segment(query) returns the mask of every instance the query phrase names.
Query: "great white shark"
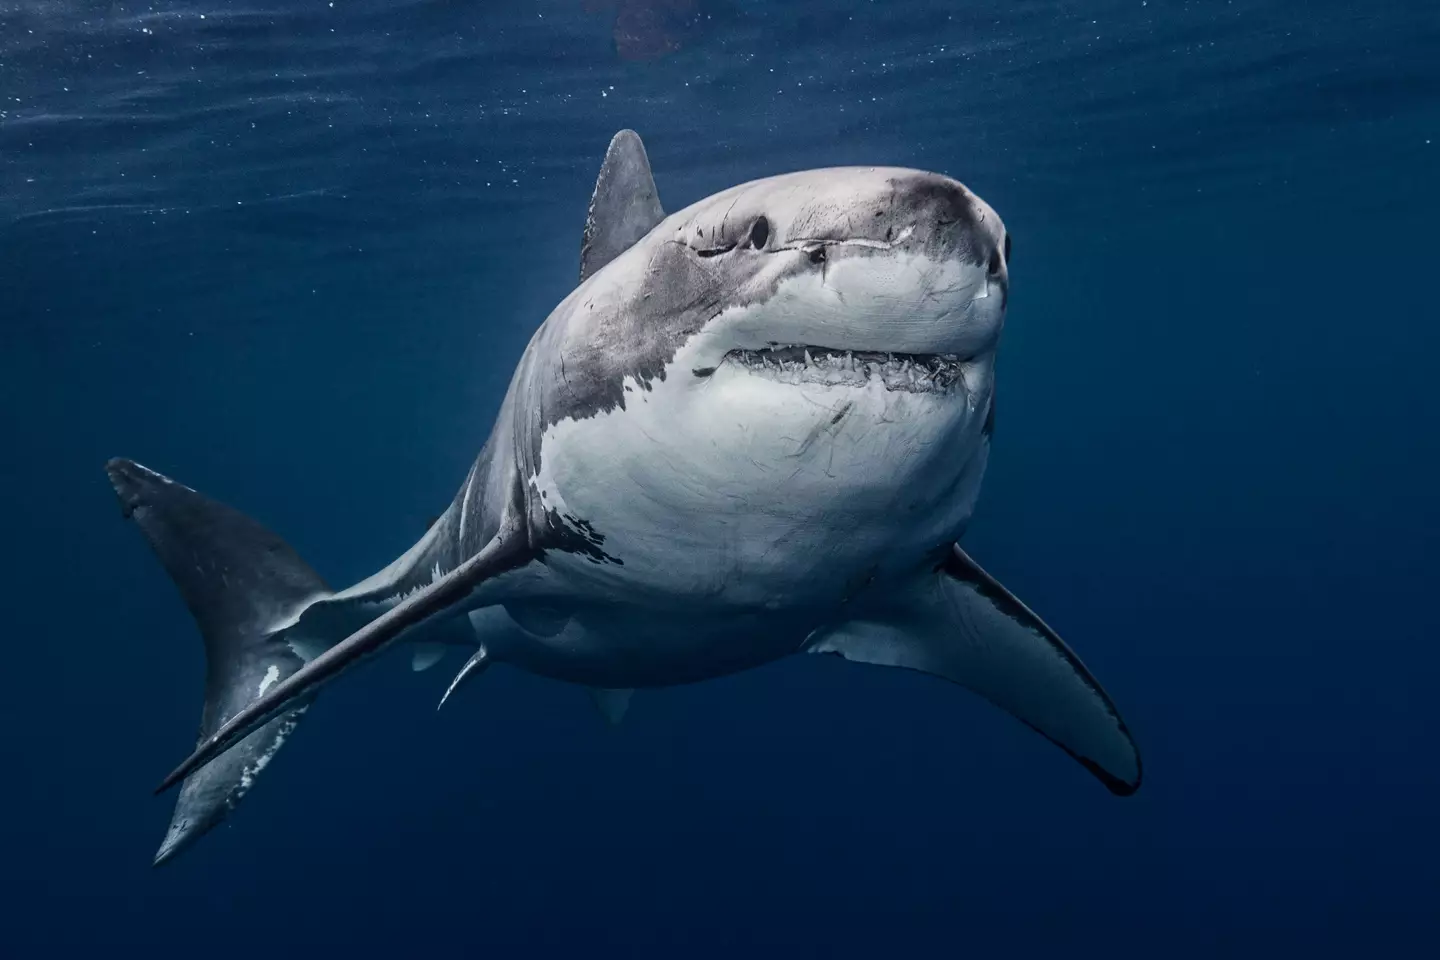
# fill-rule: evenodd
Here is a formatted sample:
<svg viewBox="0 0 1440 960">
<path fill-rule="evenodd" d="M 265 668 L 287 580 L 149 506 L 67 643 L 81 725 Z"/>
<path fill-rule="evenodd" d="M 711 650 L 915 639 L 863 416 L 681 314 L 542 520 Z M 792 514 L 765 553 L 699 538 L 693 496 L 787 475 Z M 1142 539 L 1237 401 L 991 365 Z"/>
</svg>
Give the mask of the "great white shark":
<svg viewBox="0 0 1440 960">
<path fill-rule="evenodd" d="M 935 674 L 989 700 L 1061 747 L 1117 795 L 1133 794 L 1142 780 L 1140 755 L 1112 700 L 1060 636 L 958 546 L 977 501 L 994 430 L 996 353 L 1008 305 L 1011 240 L 997 212 L 958 181 L 932 172 L 882 167 L 821 168 L 746 182 L 665 216 L 640 137 L 627 129 L 615 135 L 600 170 L 582 239 L 580 284 L 544 320 L 520 358 L 488 439 L 449 506 L 411 548 L 366 580 L 335 592 L 280 538 L 239 512 L 127 459 L 106 464 L 125 513 L 138 524 L 195 617 L 206 647 L 205 703 L 197 747 L 159 789 L 184 781 L 156 864 L 166 862 L 234 809 L 327 681 L 398 643 L 414 643 L 417 670 L 456 644 L 472 653 L 446 692 L 498 662 L 592 689 L 605 714 L 618 718 L 632 689 L 698 682 L 806 653 Z"/>
</svg>

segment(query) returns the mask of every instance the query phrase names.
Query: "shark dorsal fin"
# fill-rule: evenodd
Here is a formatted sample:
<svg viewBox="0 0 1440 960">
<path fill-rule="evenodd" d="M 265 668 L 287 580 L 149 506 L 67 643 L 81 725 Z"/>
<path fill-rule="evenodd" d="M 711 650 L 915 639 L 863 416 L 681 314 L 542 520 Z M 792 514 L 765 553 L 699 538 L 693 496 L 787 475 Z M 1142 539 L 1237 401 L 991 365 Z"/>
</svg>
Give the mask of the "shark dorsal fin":
<svg viewBox="0 0 1440 960">
<path fill-rule="evenodd" d="M 623 129 L 613 137 L 600 170 L 590 205 L 582 243 L 580 279 L 582 283 L 604 266 L 647 234 L 664 216 L 643 142 L 633 130 Z"/>
</svg>

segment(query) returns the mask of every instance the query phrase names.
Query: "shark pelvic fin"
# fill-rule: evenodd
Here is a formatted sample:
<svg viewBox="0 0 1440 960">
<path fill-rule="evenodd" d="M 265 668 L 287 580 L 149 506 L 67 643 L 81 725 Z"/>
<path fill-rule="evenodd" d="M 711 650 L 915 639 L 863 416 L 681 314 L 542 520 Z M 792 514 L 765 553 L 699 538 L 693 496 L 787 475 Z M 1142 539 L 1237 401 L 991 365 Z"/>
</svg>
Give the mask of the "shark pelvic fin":
<svg viewBox="0 0 1440 960">
<path fill-rule="evenodd" d="M 485 671 L 491 662 L 487 648 L 482 645 L 476 651 L 467 661 L 452 680 L 445 691 L 437 707 L 437 711 L 442 708 L 450 697 L 460 686 L 473 677 L 477 676 Z"/>
<path fill-rule="evenodd" d="M 634 689 L 606 689 L 593 687 L 588 689 L 594 703 L 604 719 L 610 726 L 618 726 L 625 716 L 634 693 Z"/>
<path fill-rule="evenodd" d="M 426 641 L 416 644 L 412 654 L 411 669 L 415 672 L 422 672 L 432 667 L 442 659 L 448 650 L 447 646 L 442 643 Z"/>
</svg>

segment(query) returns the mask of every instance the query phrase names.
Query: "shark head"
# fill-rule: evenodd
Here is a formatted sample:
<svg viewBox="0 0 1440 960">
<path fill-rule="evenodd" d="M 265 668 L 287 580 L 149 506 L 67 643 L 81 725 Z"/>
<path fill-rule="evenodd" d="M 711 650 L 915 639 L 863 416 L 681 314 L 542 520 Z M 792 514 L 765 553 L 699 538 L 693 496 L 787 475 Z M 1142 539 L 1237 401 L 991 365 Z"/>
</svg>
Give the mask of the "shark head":
<svg viewBox="0 0 1440 960">
<path fill-rule="evenodd" d="M 792 173 L 741 184 L 666 217 L 588 278 L 555 310 L 540 345 L 564 367 L 563 386 L 546 406 L 553 420 L 582 419 L 626 404 L 624 392 L 676 377 L 709 378 L 723 369 L 790 385 L 862 389 L 875 380 L 893 392 L 943 394 L 958 386 L 973 399 L 986 392 L 1008 303 L 1010 238 L 998 214 L 963 184 L 938 174 L 900 168 L 829 168 Z"/>
<path fill-rule="evenodd" d="M 533 343 L 516 381 L 544 391 L 520 405 L 537 431 L 523 448 L 535 507 L 591 560 L 621 560 L 629 590 L 645 579 L 637 542 L 656 536 L 693 538 L 684 548 L 653 553 L 655 589 L 676 593 L 669 576 L 679 554 L 704 582 L 697 589 L 789 596 L 872 568 L 880 556 L 911 564 L 955 538 L 971 514 L 984 467 L 996 352 L 1008 302 L 1008 233 L 996 212 L 964 185 L 943 175 L 901 168 L 829 168 L 786 174 L 739 185 L 667 216 L 597 269 L 559 306 Z"/>
<path fill-rule="evenodd" d="M 741 185 L 679 212 L 661 225 L 672 245 L 693 259 L 704 286 L 720 292 L 717 314 L 702 327 L 703 353 L 759 370 L 803 363 L 798 382 L 862 384 L 864 369 L 902 364 L 905 376 L 881 369 L 893 389 L 940 389 L 963 364 L 993 353 L 1003 324 L 1008 297 L 1008 234 L 996 212 L 959 182 L 937 174 L 895 168 L 839 168 L 789 174 Z"/>
</svg>

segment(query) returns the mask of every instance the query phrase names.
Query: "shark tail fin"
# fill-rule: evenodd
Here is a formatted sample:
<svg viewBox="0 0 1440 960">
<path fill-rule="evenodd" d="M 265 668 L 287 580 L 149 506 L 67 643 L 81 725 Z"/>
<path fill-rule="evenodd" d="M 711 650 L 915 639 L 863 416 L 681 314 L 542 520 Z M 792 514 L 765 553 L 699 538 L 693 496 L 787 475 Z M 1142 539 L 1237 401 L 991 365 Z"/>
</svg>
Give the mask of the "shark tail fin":
<svg viewBox="0 0 1440 960">
<path fill-rule="evenodd" d="M 285 629 L 309 602 L 329 594 L 327 585 L 285 542 L 259 524 L 235 510 L 132 461 L 113 458 L 105 467 L 125 515 L 135 522 L 175 584 L 198 625 L 206 650 L 205 695 L 198 740 L 205 741 L 227 720 L 275 684 L 297 672 L 306 661 L 286 640 Z M 220 822 L 232 811 L 295 727 L 308 702 L 272 719 L 214 762 L 193 772 L 182 785 L 166 836 L 155 857 L 155 866 L 166 862 Z"/>
</svg>

